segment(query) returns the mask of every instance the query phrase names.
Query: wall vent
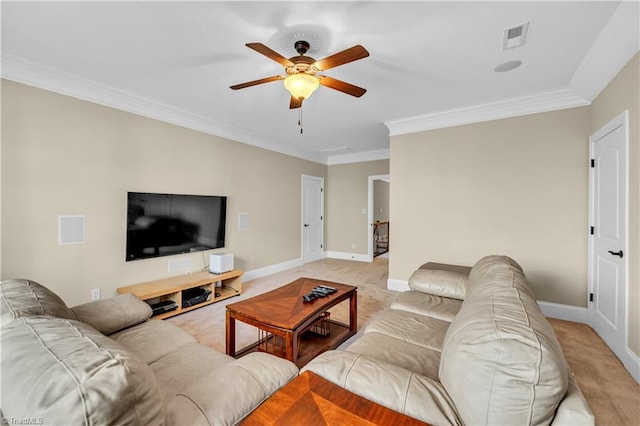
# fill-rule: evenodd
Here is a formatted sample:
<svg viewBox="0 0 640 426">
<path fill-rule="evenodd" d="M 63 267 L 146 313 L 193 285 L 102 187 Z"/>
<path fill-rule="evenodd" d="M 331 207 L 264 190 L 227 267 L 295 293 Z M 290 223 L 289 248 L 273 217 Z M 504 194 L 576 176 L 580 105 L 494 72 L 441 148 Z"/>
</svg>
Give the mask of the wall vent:
<svg viewBox="0 0 640 426">
<path fill-rule="evenodd" d="M 503 45 L 503 50 L 519 47 L 525 44 L 528 29 L 529 21 L 524 23 L 504 30 Z"/>
</svg>

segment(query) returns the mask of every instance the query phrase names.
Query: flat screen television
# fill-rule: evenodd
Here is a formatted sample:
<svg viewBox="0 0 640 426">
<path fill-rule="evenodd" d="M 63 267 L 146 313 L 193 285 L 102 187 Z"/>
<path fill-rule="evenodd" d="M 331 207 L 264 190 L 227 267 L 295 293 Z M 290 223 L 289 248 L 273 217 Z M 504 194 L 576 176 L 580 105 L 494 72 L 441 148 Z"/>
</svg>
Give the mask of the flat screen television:
<svg viewBox="0 0 640 426">
<path fill-rule="evenodd" d="M 226 212 L 227 196 L 212 196 L 169 194 L 128 192 L 126 246 L 126 261 L 200 251 L 225 247 Z"/>
</svg>

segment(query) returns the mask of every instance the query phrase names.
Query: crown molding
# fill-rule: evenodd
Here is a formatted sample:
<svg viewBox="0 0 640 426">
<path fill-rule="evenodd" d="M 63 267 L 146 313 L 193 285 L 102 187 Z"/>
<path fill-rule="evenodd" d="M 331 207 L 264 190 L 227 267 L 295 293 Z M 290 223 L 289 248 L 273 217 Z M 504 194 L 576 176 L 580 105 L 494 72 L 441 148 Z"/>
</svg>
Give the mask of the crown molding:
<svg viewBox="0 0 640 426">
<path fill-rule="evenodd" d="M 35 63 L 13 55 L 3 53 L 1 74 L 2 78 L 91 102 L 168 123 L 280 153 L 326 165 L 326 156 L 316 152 L 299 148 L 265 135 L 256 133 L 215 120 L 151 99 L 139 96 L 69 73 Z"/>
<path fill-rule="evenodd" d="M 569 83 L 570 88 L 592 102 L 608 84 L 640 49 L 640 1 L 623 1 L 618 7 L 576 70 Z"/>
<path fill-rule="evenodd" d="M 588 105 L 589 101 L 575 93 L 572 89 L 565 87 L 558 89 L 541 92 L 529 95 L 462 107 L 423 115 L 383 122 L 389 128 L 390 136 L 407 134 L 436 129 L 494 120 Z"/>
<path fill-rule="evenodd" d="M 360 152 L 338 155 L 329 156 L 327 163 L 329 166 L 334 165 L 354 163 L 381 160 L 388 160 L 390 157 L 390 149 L 383 149 L 381 150 L 374 150 L 370 151 Z"/>
<path fill-rule="evenodd" d="M 389 129 L 391 136 L 399 135 L 519 116 L 589 105 L 640 49 L 639 25 L 640 17 L 640 1 L 622 1 L 573 75 L 566 87 L 537 93 L 525 96 L 441 111 L 434 113 L 388 121 L 384 123 Z"/>
</svg>

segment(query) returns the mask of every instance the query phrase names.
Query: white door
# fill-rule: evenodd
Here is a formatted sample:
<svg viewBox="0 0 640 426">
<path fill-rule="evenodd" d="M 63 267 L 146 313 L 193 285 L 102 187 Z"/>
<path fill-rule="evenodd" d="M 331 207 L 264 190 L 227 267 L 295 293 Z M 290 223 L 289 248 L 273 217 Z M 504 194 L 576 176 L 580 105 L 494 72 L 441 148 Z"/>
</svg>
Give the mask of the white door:
<svg viewBox="0 0 640 426">
<path fill-rule="evenodd" d="M 626 193 L 627 115 L 625 112 L 590 137 L 591 163 L 590 183 L 591 217 L 590 261 L 591 295 L 591 325 L 607 344 L 621 359 L 625 359 L 627 306 L 626 295 Z"/>
<path fill-rule="evenodd" d="M 302 175 L 302 261 L 306 263 L 321 259 L 324 251 L 323 242 L 323 238 L 324 232 L 323 228 L 324 190 L 324 179 L 320 177 L 308 176 Z"/>
</svg>

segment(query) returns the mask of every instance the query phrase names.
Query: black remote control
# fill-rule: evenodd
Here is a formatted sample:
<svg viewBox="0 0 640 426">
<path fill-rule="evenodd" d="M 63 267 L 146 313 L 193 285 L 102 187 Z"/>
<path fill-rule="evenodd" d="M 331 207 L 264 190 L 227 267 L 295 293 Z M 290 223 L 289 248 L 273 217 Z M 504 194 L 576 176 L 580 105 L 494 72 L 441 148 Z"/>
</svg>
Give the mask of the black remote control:
<svg viewBox="0 0 640 426">
<path fill-rule="evenodd" d="M 329 290 L 332 293 L 337 292 L 337 289 L 333 287 L 331 287 L 324 285 L 319 285 L 318 287 Z"/>
<path fill-rule="evenodd" d="M 310 292 L 302 296 L 304 302 L 310 302 L 320 297 L 326 297 L 331 294 L 337 292 L 335 288 L 323 285 L 318 285 Z"/>
</svg>

